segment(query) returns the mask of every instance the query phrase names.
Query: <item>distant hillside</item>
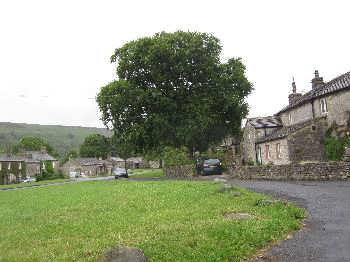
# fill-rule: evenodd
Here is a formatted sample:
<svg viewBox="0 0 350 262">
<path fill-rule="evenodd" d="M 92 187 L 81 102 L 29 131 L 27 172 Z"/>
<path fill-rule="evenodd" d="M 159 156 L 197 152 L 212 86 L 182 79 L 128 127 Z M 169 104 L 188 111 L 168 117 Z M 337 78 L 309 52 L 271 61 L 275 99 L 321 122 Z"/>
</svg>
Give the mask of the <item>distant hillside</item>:
<svg viewBox="0 0 350 262">
<path fill-rule="evenodd" d="M 6 148 L 6 146 L 15 144 L 18 141 L 24 136 L 37 136 L 42 138 L 48 141 L 61 156 L 73 149 L 78 149 L 83 142 L 86 136 L 95 133 L 104 134 L 102 135 L 110 136 L 112 133 L 107 130 L 102 128 L 82 127 L 69 126 L 49 125 L 28 124 L 0 122 L 0 151 Z"/>
</svg>

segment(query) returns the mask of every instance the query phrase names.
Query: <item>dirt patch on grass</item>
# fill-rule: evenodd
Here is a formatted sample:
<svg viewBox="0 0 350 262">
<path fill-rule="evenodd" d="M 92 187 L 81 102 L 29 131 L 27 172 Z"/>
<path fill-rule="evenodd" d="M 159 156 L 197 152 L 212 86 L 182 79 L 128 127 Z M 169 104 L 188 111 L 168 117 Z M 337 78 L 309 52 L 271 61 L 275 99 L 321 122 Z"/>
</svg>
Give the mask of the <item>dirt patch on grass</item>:
<svg viewBox="0 0 350 262">
<path fill-rule="evenodd" d="M 228 220 L 242 220 L 253 219 L 254 217 L 254 216 L 248 213 L 233 212 L 229 212 L 224 214 L 224 218 Z"/>
</svg>

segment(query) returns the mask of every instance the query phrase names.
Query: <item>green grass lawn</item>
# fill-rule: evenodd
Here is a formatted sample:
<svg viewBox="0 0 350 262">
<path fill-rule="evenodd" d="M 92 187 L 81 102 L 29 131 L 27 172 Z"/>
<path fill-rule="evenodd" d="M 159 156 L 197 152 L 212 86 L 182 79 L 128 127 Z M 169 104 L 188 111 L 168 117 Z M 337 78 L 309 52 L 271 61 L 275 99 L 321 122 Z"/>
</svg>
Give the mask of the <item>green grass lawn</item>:
<svg viewBox="0 0 350 262">
<path fill-rule="evenodd" d="M 26 187 L 35 185 L 39 185 L 55 183 L 71 181 L 68 179 L 55 179 L 53 180 L 47 180 L 36 182 L 23 183 L 15 184 L 4 185 L 0 185 L 0 189 L 5 188 L 11 188 L 22 187 Z"/>
<path fill-rule="evenodd" d="M 150 261 L 239 261 L 250 256 L 273 241 L 284 238 L 289 232 L 300 228 L 300 219 L 304 214 L 302 210 L 290 205 L 279 203 L 268 206 L 257 206 L 256 202 L 266 196 L 239 189 L 241 196 L 233 196 L 231 192 L 220 192 L 220 184 L 208 182 L 166 181 L 133 182 L 129 181 L 96 181 L 22 190 L 0 192 L 0 261 L 96 261 L 105 250 L 115 245 L 134 246 L 142 249 Z M 231 212 L 242 212 L 251 214 L 253 218 L 246 220 L 227 220 L 224 215 Z"/>
<path fill-rule="evenodd" d="M 132 174 L 129 176 L 132 178 L 161 178 L 165 177 L 163 170 L 164 169 L 134 169 L 133 171 L 132 169 Z"/>
</svg>

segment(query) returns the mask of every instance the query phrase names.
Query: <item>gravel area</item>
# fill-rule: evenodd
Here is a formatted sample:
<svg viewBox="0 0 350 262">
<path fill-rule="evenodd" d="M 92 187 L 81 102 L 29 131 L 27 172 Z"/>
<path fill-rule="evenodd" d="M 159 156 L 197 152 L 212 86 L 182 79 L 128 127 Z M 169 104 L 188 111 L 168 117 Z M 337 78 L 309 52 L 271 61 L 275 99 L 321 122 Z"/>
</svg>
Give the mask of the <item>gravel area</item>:
<svg viewBox="0 0 350 262">
<path fill-rule="evenodd" d="M 297 262 L 301 261 L 334 262 L 350 261 L 350 182 L 287 182 L 265 181 L 252 181 L 232 180 L 231 183 L 258 192 L 269 194 L 275 197 L 285 199 L 307 209 L 309 214 L 304 230 L 296 232 L 291 239 L 286 240 L 269 250 L 263 255 L 258 257 L 255 261 L 279 261 L 286 262 L 290 261 Z"/>
</svg>

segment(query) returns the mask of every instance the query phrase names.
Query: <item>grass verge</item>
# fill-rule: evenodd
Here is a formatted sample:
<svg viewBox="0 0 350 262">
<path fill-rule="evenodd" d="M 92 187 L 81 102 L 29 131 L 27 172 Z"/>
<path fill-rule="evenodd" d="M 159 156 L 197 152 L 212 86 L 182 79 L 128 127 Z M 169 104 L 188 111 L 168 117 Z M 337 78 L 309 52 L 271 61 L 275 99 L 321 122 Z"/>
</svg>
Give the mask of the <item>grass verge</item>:
<svg viewBox="0 0 350 262">
<path fill-rule="evenodd" d="M 106 249 L 116 245 L 133 246 L 143 249 L 150 261 L 239 261 L 250 257 L 258 250 L 273 242 L 284 238 L 289 232 L 300 228 L 300 219 L 304 216 L 304 211 L 292 205 L 277 202 L 268 206 L 256 205 L 265 196 L 240 189 L 233 189 L 240 194 L 233 194 L 232 190 L 219 191 L 221 184 L 208 182 L 166 181 L 135 182 L 127 181 L 98 181 L 69 184 L 52 187 L 15 191 L 0 191 L 0 261 L 96 261 Z M 252 218 L 244 220 L 227 219 L 227 214 L 236 212 L 250 214 Z"/>
<path fill-rule="evenodd" d="M 37 185 L 50 184 L 64 182 L 71 181 L 68 179 L 56 179 L 52 180 L 45 180 L 37 182 L 20 183 L 18 184 L 0 185 L 0 189 L 15 188 L 21 187 L 20 188 L 24 187 L 28 187 Z"/>
<path fill-rule="evenodd" d="M 165 176 L 163 170 L 164 169 L 134 169 L 133 171 L 132 169 L 132 174 L 129 176 L 132 178 L 164 178 Z"/>
</svg>

